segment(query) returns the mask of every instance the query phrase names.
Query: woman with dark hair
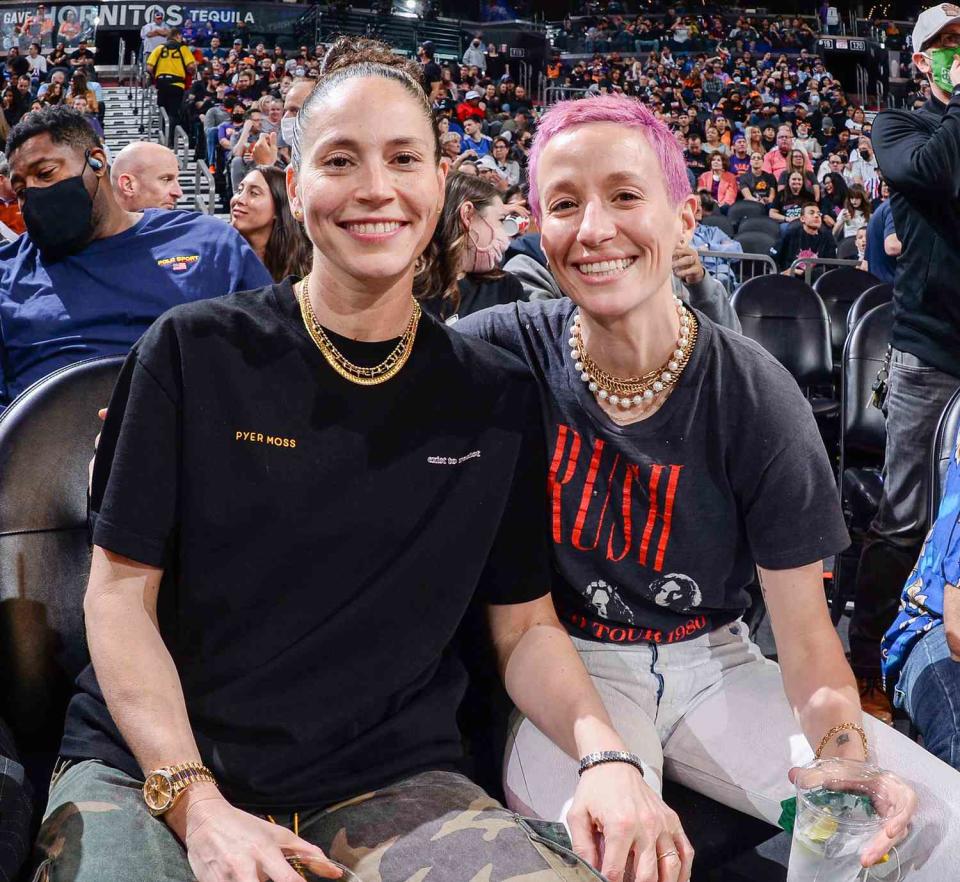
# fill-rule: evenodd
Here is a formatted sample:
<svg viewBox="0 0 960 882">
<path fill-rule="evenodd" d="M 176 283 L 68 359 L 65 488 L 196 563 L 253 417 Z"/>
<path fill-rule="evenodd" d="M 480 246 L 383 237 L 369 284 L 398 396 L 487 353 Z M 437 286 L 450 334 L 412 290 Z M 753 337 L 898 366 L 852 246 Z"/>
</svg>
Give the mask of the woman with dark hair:
<svg viewBox="0 0 960 882">
<path fill-rule="evenodd" d="M 83 73 L 77 70 L 72 76 L 67 97 L 67 103 L 72 106 L 74 97 L 82 96 L 86 100 L 88 107 L 88 112 L 94 114 L 98 114 L 98 102 L 95 93 L 88 88 L 88 83 L 87 76 Z"/>
<path fill-rule="evenodd" d="M 500 269 L 502 258 L 516 229 L 516 221 L 511 218 L 512 209 L 505 205 L 500 192 L 491 184 L 477 177 L 455 174 L 447 179 L 444 207 L 438 227 L 438 233 L 458 263 L 458 282 L 440 296 L 422 300 L 423 307 L 449 324 L 483 308 L 524 299 L 523 287 L 516 278 Z"/>
<path fill-rule="evenodd" d="M 803 205 L 815 202 L 813 194 L 806 186 L 804 175 L 801 171 L 793 171 L 788 176 L 786 187 L 778 192 L 768 212 L 770 217 L 784 225 L 799 219 Z"/>
<path fill-rule="evenodd" d="M 820 201 L 820 206 L 824 224 L 832 230 L 838 217 L 843 209 L 847 192 L 847 185 L 841 173 L 830 172 L 825 175 L 821 185 L 822 197 Z"/>
<path fill-rule="evenodd" d="M 103 429 L 92 480 L 93 558 L 83 607 L 92 664 L 79 678 L 37 847 L 43 879 L 300 882 L 302 862 L 323 878 L 341 878 L 327 853 L 366 880 L 595 879 L 585 863 L 560 859 L 541 837 L 456 770 L 463 752 L 457 716 L 467 677 L 455 641 L 469 609 L 482 616 L 467 634 L 483 638 L 513 701 L 582 766 L 571 815 L 577 850 L 585 852 L 603 831 L 604 870 L 623 875 L 633 851 L 644 846 L 646 799 L 638 759 L 627 752 L 553 607 L 543 530 L 545 457 L 536 386 L 518 360 L 423 315 L 415 296 L 447 290 L 457 264 L 437 231 L 447 171 L 419 67 L 374 41 L 342 38 L 327 52 L 317 85 L 296 116 L 287 194 L 314 248 L 310 275 L 247 292 L 183 305 L 166 312 L 135 345 L 120 374 Z M 689 846 L 678 831 L 675 850 L 688 854 Z"/>
<path fill-rule="evenodd" d="M 738 194 L 738 185 L 736 177 L 728 169 L 728 161 L 727 156 L 716 150 L 709 157 L 709 169 L 700 176 L 697 182 L 697 189 L 708 191 L 717 204 L 721 206 L 721 210 L 725 210 L 736 201 Z"/>
<path fill-rule="evenodd" d="M 790 175 L 796 171 L 803 175 L 805 188 L 810 191 L 815 202 L 820 200 L 820 187 L 812 172 L 808 168 L 808 160 L 806 152 L 799 148 L 795 148 L 790 151 L 787 167 L 780 175 L 778 181 L 778 189 L 782 191 L 787 188 Z"/>
<path fill-rule="evenodd" d="M 847 189 L 843 204 L 843 208 L 838 216 L 834 229 L 834 235 L 839 240 L 850 237 L 855 236 L 858 230 L 868 224 L 872 211 L 871 203 L 863 185 L 854 183 Z"/>
<path fill-rule="evenodd" d="M 284 172 L 274 166 L 262 165 L 246 173 L 230 203 L 230 223 L 247 241 L 268 270 L 275 281 L 279 282 L 289 276 L 303 277 L 309 272 L 312 249 L 301 224 L 292 214 L 286 189 L 286 177 Z"/>
</svg>

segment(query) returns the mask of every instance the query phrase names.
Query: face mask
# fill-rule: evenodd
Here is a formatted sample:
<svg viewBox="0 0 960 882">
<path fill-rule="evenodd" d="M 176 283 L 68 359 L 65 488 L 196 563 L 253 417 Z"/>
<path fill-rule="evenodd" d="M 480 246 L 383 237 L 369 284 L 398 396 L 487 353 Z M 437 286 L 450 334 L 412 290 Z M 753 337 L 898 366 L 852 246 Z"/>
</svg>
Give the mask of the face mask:
<svg viewBox="0 0 960 882">
<path fill-rule="evenodd" d="M 93 208 L 93 198 L 88 192 L 83 180 L 89 157 L 89 151 L 85 154 L 83 170 L 79 175 L 65 179 L 47 187 L 29 187 L 24 189 L 22 214 L 30 239 L 36 244 L 46 262 L 58 261 L 81 250 L 90 240 L 93 230 L 92 218 Z M 97 191 L 101 180 L 97 177 Z"/>
<path fill-rule="evenodd" d="M 472 247 L 468 265 L 466 271 L 472 273 L 488 273 L 497 267 L 508 244 L 508 239 L 502 225 L 498 225 L 499 229 L 491 224 L 484 218 L 477 214 L 478 219 L 482 221 L 490 230 L 492 235 L 491 241 L 485 246 L 479 246 L 474 229 L 470 230 L 468 234 Z"/>
<path fill-rule="evenodd" d="M 946 92 L 952 93 L 954 87 L 950 79 L 949 74 L 954 58 L 960 55 L 960 48 L 936 48 L 927 53 L 922 53 L 931 63 L 933 81 Z"/>
<path fill-rule="evenodd" d="M 295 116 L 284 117 L 280 120 L 280 127 L 281 137 L 285 144 L 292 146 L 293 145 L 296 120 Z"/>
<path fill-rule="evenodd" d="M 866 159 L 870 159 L 870 154 L 869 150 L 864 149 L 859 151 L 860 154 L 862 158 Z"/>
<path fill-rule="evenodd" d="M 235 124 L 240 124 L 244 122 L 244 114 L 232 114 L 232 122 Z"/>
</svg>

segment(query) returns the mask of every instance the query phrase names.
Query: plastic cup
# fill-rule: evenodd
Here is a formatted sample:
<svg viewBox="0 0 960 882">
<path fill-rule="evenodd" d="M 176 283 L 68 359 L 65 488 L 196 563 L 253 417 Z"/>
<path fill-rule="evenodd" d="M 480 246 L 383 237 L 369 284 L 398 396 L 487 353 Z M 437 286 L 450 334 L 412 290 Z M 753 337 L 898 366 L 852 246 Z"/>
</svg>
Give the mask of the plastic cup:
<svg viewBox="0 0 960 882">
<path fill-rule="evenodd" d="M 870 764 L 842 759 L 825 759 L 816 761 L 800 770 L 796 778 L 797 810 L 788 869 L 788 882 L 855 882 L 865 874 L 860 859 L 864 847 L 883 827 L 895 803 L 890 790 L 901 783 L 893 774 Z"/>
</svg>

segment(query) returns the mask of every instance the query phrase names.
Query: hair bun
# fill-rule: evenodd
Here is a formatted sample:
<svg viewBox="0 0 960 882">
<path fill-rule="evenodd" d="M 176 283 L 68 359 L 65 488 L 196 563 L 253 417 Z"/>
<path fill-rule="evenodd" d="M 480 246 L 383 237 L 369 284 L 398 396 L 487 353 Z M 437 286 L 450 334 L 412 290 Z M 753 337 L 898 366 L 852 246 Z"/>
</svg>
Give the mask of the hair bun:
<svg viewBox="0 0 960 882">
<path fill-rule="evenodd" d="M 388 44 L 382 41 L 366 37 L 340 36 L 328 49 L 321 62 L 319 76 L 322 79 L 340 70 L 356 65 L 372 64 L 396 68 L 406 73 L 417 83 L 422 83 L 422 71 L 419 64 L 394 53 Z"/>
</svg>

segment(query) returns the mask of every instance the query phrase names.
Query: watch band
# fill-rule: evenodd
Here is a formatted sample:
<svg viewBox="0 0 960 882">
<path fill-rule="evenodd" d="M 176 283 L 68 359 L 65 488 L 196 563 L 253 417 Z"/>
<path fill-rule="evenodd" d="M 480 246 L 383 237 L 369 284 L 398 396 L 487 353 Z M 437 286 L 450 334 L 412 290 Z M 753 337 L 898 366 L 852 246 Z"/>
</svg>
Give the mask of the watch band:
<svg viewBox="0 0 960 882">
<path fill-rule="evenodd" d="M 626 763 L 637 769 L 643 777 L 644 773 L 642 761 L 638 755 L 625 751 L 602 751 L 588 754 L 581 759 L 578 771 L 578 776 L 582 775 L 587 770 L 599 765 L 607 763 Z"/>
</svg>

